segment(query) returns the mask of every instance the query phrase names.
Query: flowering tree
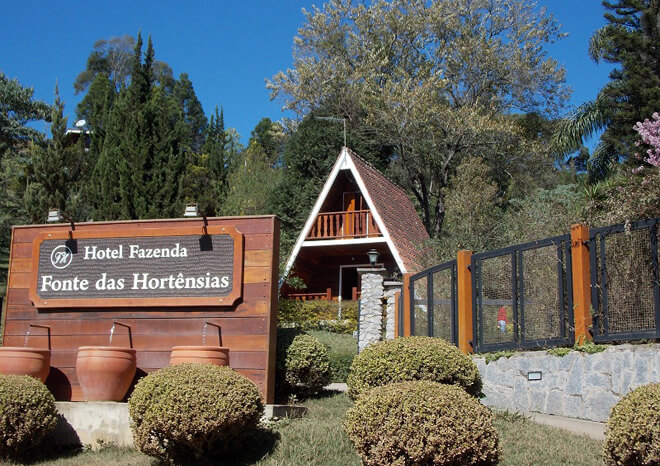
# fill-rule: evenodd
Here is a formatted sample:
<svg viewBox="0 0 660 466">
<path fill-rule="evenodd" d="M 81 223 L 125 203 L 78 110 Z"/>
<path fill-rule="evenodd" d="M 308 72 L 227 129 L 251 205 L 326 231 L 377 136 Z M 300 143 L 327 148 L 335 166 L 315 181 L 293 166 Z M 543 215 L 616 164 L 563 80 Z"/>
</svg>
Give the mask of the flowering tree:
<svg viewBox="0 0 660 466">
<path fill-rule="evenodd" d="M 644 161 L 655 167 L 660 167 L 660 114 L 656 111 L 652 116 L 652 120 L 646 119 L 642 122 L 637 122 L 633 128 L 638 132 L 642 140 L 635 143 L 636 146 L 640 146 L 643 143 L 651 147 L 646 152 L 647 156 Z M 640 170 L 637 168 L 636 172 Z"/>
</svg>

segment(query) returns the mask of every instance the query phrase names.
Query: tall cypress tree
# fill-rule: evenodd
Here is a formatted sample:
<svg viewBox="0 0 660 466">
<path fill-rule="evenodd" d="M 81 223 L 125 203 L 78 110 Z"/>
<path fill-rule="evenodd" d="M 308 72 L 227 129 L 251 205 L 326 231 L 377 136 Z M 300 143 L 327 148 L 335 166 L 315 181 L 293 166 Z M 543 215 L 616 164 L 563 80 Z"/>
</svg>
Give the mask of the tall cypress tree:
<svg viewBox="0 0 660 466">
<path fill-rule="evenodd" d="M 141 218 L 171 217 L 180 215 L 181 204 L 180 195 L 181 185 L 180 181 L 184 166 L 183 143 L 186 138 L 186 126 L 176 100 L 166 92 L 162 85 L 155 86 L 153 69 L 154 57 L 153 45 L 150 37 L 142 60 L 142 38 L 138 33 L 130 85 L 121 93 L 108 117 L 104 142 L 95 171 L 96 201 L 95 219 Z"/>
<path fill-rule="evenodd" d="M 199 152 L 204 142 L 206 129 L 208 122 L 203 110 L 202 105 L 195 93 L 192 82 L 190 80 L 187 73 L 182 73 L 174 86 L 173 94 L 179 105 L 183 115 L 187 128 L 187 141 L 185 141 L 185 145 L 194 152 Z"/>
</svg>

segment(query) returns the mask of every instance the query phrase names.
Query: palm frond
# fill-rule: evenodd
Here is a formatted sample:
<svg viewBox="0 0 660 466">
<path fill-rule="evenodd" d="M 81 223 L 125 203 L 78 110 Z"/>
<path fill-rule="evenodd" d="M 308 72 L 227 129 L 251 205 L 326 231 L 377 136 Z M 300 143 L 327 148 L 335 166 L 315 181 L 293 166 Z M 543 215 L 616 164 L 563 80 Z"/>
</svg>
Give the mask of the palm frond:
<svg viewBox="0 0 660 466">
<path fill-rule="evenodd" d="M 609 118 L 605 115 L 603 103 L 598 97 L 596 100 L 586 102 L 579 106 L 571 116 L 558 122 L 552 137 L 552 148 L 554 152 L 563 155 L 567 155 L 578 150 L 584 144 L 584 140 L 599 131 L 605 128 L 609 122 Z"/>
</svg>

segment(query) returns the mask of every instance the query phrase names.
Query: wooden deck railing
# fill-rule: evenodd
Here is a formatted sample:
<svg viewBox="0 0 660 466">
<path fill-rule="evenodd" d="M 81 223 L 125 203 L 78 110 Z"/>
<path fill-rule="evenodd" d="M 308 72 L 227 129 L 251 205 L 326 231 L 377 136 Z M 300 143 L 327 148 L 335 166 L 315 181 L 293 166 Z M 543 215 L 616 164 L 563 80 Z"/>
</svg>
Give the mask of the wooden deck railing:
<svg viewBox="0 0 660 466">
<path fill-rule="evenodd" d="M 300 300 L 304 301 L 311 300 L 332 300 L 332 289 L 328 287 L 325 293 L 290 293 L 283 296 L 287 299 Z"/>
<path fill-rule="evenodd" d="M 314 224 L 307 237 L 306 240 L 327 239 L 341 239 L 360 238 L 382 236 L 369 210 L 357 210 L 355 211 L 329 212 L 319 213 Z"/>
</svg>

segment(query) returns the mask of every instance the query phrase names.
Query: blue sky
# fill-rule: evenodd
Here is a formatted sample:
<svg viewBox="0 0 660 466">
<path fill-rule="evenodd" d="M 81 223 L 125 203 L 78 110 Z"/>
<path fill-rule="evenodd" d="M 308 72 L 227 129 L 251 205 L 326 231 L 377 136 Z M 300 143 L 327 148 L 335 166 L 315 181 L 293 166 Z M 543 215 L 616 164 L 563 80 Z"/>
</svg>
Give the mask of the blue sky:
<svg viewBox="0 0 660 466">
<path fill-rule="evenodd" d="M 141 29 L 143 36 L 152 35 L 157 59 L 167 62 L 173 69 L 175 76 L 188 72 L 206 113 L 210 115 L 216 105 L 224 107 L 226 126 L 235 127 L 243 137 L 244 144 L 257 122 L 265 115 L 276 121 L 282 117 L 281 101 L 270 102 L 264 80 L 291 65 L 293 37 L 304 19 L 301 10 L 319 2 L 298 0 L 210 1 L 189 2 L 161 1 L 115 1 L 102 6 L 97 2 L 57 2 L 25 0 L 3 4 L 0 24 L 0 71 L 34 89 L 36 98 L 52 103 L 54 86 L 57 78 L 71 127 L 75 118 L 75 106 L 82 96 L 73 94 L 73 81 L 83 67 L 96 39 L 135 33 Z M 611 66 L 591 62 L 588 56 L 588 40 L 592 33 L 604 23 L 601 0 L 538 0 L 562 23 L 562 31 L 569 34 L 568 38 L 548 46 L 548 52 L 567 68 L 567 83 L 575 90 L 570 104 L 576 105 L 594 98 L 606 81 Z M 47 130 L 43 123 L 39 129 Z"/>
</svg>

